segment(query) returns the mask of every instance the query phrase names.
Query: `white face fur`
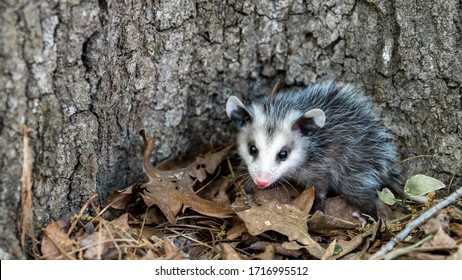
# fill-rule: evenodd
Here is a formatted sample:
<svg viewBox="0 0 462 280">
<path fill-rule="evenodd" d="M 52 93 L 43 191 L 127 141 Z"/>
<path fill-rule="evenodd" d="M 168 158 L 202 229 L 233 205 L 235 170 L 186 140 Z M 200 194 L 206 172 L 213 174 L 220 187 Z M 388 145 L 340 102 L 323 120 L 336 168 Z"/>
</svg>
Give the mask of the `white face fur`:
<svg viewBox="0 0 462 280">
<path fill-rule="evenodd" d="M 290 179 L 295 176 L 299 166 L 303 164 L 306 156 L 306 146 L 308 143 L 302 139 L 303 135 L 299 129 L 294 128 L 294 125 L 300 117 L 300 112 L 291 111 L 285 116 L 283 120 L 277 123 L 270 136 L 267 123 L 269 116 L 265 114 L 262 105 L 257 104 L 252 106 L 253 110 L 248 110 L 239 99 L 233 97 L 228 100 L 227 109 L 227 114 L 241 129 L 238 136 L 238 152 L 246 164 L 250 175 L 255 184 L 260 188 L 264 188 L 273 184 L 281 178 Z M 318 109 L 313 109 L 302 116 L 312 117 L 315 123 L 322 127 L 324 123 L 325 119 L 324 113 Z"/>
</svg>

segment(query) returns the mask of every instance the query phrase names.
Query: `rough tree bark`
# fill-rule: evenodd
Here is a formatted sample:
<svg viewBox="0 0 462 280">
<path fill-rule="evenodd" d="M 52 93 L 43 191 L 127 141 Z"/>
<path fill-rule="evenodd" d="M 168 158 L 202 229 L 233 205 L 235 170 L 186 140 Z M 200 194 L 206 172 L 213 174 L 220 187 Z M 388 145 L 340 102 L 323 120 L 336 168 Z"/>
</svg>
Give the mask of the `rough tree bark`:
<svg viewBox="0 0 462 280">
<path fill-rule="evenodd" d="M 311 1 L 293 0 L 246 0 L 208 1 L 202 0 L 100 1 L 46 1 L 4 0 L 0 4 L 0 258 L 23 258 L 17 240 L 16 219 L 22 171 L 22 125 L 28 124 L 33 155 L 33 174 L 34 218 L 38 226 L 67 212 L 78 210 L 91 194 L 97 192 L 102 200 L 112 191 L 126 186 L 141 177 L 140 161 L 141 157 L 139 130 L 143 128 L 159 140 L 159 147 L 154 156 L 157 161 L 182 153 L 201 141 L 229 141 L 233 134 L 233 127 L 227 122 L 223 109 L 226 98 L 231 94 L 248 97 L 269 92 L 278 79 L 282 86 L 300 86 L 329 77 L 356 83 L 377 101 L 377 109 L 387 124 L 399 137 L 403 159 L 413 155 L 436 154 L 452 160 L 438 158 L 411 161 L 411 172 L 424 172 L 448 182 L 452 174 L 458 172 L 462 158 L 462 100 L 461 96 L 462 68 L 462 9 L 460 1 L 348 0 Z"/>
</svg>

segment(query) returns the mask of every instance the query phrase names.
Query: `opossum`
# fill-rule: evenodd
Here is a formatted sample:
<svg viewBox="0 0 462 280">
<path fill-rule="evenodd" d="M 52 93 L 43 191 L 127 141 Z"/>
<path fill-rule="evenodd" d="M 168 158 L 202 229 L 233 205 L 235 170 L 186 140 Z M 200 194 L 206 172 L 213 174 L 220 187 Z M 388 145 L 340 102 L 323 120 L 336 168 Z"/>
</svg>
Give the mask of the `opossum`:
<svg viewBox="0 0 462 280">
<path fill-rule="evenodd" d="M 313 186 L 315 190 L 314 210 L 323 210 L 327 194 L 339 194 L 364 213 L 377 217 L 377 196 L 376 191 L 385 186 L 398 194 L 403 193 L 399 170 L 389 168 L 398 160 L 397 148 L 393 136 L 372 111 L 372 102 L 362 92 L 351 85 L 340 85 L 331 81 L 311 85 L 304 89 L 291 90 L 260 98 L 247 105 L 235 96 L 230 96 L 226 104 L 226 114 L 239 129 L 237 140 L 237 150 L 246 166 L 252 181 L 247 187 L 247 192 L 252 192 L 256 187 L 262 189 L 287 183 L 296 184 L 303 187 Z"/>
</svg>

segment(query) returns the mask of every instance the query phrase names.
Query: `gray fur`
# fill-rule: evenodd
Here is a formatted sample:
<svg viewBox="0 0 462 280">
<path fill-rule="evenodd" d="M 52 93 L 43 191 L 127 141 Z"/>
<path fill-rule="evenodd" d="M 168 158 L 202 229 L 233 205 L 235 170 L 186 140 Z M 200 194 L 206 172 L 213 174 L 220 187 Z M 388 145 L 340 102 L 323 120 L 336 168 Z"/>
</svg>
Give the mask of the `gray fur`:
<svg viewBox="0 0 462 280">
<path fill-rule="evenodd" d="M 343 195 L 346 199 L 366 213 L 376 216 L 376 191 L 386 185 L 399 194 L 402 192 L 398 171 L 389 169 L 398 159 L 394 138 L 382 124 L 375 118 L 370 100 L 350 85 L 339 87 L 333 81 L 313 85 L 303 90 L 295 90 L 279 93 L 273 97 L 264 97 L 246 106 L 235 97 L 230 98 L 227 105 L 227 114 L 240 128 L 238 139 L 239 155 L 246 160 L 247 167 L 252 175 L 269 178 L 268 172 L 259 170 L 259 158 L 265 156 L 266 151 L 260 150 L 255 155 L 249 155 L 248 146 L 255 142 L 258 132 L 269 141 L 282 133 L 287 144 L 280 149 L 289 151 L 289 157 L 283 162 L 274 155 L 274 161 L 270 166 L 286 165 L 274 184 L 287 180 L 305 186 L 314 186 L 316 194 L 315 208 L 323 210 L 326 195 L 331 192 Z M 303 153 L 302 159 L 290 153 Z M 298 160 L 292 166 L 290 160 Z M 324 120 L 321 111 L 326 115 Z M 292 147 L 302 147 L 293 150 Z M 268 160 L 273 160 L 272 154 Z M 308 114 L 308 118 L 303 117 Z"/>
</svg>

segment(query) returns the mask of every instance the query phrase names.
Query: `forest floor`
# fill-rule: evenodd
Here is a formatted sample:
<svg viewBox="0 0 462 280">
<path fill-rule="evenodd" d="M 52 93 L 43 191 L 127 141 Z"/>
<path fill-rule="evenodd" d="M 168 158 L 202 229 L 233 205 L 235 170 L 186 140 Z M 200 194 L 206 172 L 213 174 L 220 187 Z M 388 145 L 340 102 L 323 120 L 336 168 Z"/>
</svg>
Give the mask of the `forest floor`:
<svg viewBox="0 0 462 280">
<path fill-rule="evenodd" d="M 437 183 L 438 187 L 422 192 L 425 201 L 420 203 L 410 199 L 397 199 L 392 207 L 379 201 L 379 220 L 362 214 L 340 196 L 328 198 L 324 212 L 317 211 L 313 213 L 314 189 L 309 186 L 301 190 L 291 185 L 257 191 L 251 196 L 246 193 L 241 183 L 246 177 L 239 165 L 232 145 L 215 147 L 206 144 L 196 154 L 188 157 L 171 159 L 154 167 L 150 164 L 151 153 L 155 146 L 155 141 L 142 132 L 145 144 L 143 168 L 148 180 L 134 184 L 112 194 L 104 207 L 95 203 L 96 194 L 89 198 L 78 213 L 70 213 L 56 221 L 52 221 L 42 229 L 41 241 L 36 240 L 30 219 L 24 219 L 21 228 L 21 240 L 24 248 L 28 247 L 29 257 L 38 259 L 243 259 L 462 259 L 462 189 L 449 196 L 450 187 Z M 22 207 L 22 213 L 31 213 L 31 202 L 25 195 Z"/>
</svg>

